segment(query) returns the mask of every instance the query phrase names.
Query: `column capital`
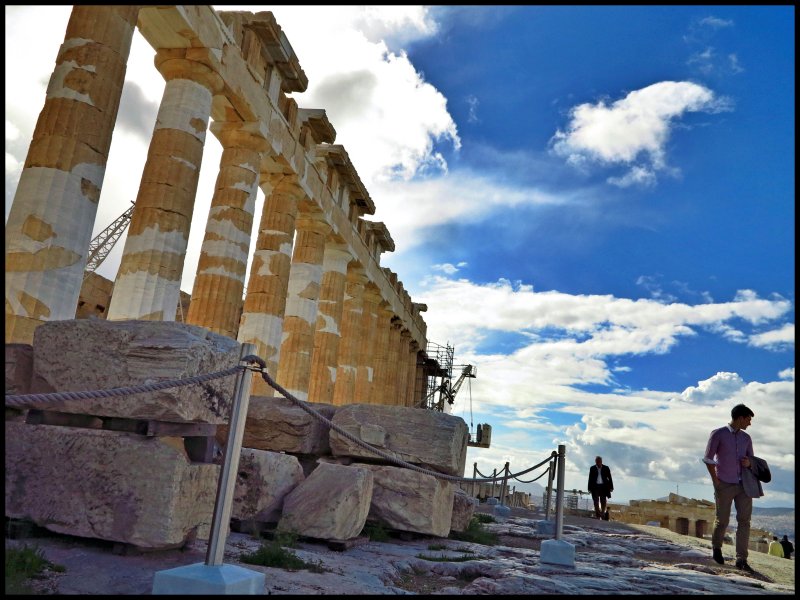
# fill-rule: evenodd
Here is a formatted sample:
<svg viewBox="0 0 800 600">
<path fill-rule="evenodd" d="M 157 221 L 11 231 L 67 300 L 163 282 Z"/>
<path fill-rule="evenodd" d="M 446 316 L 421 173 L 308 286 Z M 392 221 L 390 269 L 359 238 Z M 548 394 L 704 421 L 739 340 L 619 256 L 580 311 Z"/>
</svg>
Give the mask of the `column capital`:
<svg viewBox="0 0 800 600">
<path fill-rule="evenodd" d="M 224 83 L 219 74 L 204 64 L 176 54 L 174 50 L 158 50 L 154 61 L 155 65 L 167 82 L 176 79 L 186 79 L 200 84 L 209 89 L 212 94 L 219 94 L 223 89 Z"/>
<path fill-rule="evenodd" d="M 297 215 L 296 224 L 296 229 L 301 230 L 310 231 L 324 235 L 328 235 L 332 230 L 331 225 L 324 221 L 322 215 L 318 216 L 314 214 L 306 213 L 301 213 Z"/>
<path fill-rule="evenodd" d="M 242 148 L 259 152 L 264 152 L 269 149 L 268 134 L 265 124 L 256 122 L 230 121 L 221 122 L 217 121 L 212 121 L 210 128 L 211 131 L 220 142 L 223 148 Z"/>
</svg>

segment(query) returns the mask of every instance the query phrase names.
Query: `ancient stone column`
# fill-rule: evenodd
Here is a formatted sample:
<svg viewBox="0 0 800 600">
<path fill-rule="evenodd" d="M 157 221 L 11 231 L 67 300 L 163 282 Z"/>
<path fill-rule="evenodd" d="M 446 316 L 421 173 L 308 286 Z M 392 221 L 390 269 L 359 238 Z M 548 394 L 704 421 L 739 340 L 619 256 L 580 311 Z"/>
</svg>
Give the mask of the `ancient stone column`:
<svg viewBox="0 0 800 600">
<path fill-rule="evenodd" d="M 202 326 L 216 333 L 235 338 L 238 331 L 244 284 L 260 170 L 261 156 L 267 148 L 267 141 L 260 131 L 257 123 L 214 123 L 210 126 L 224 147 L 210 209 L 186 322 Z"/>
<path fill-rule="evenodd" d="M 308 400 L 308 393 L 319 297 L 326 236 L 331 232 L 331 226 L 319 218 L 306 214 L 301 214 L 297 220 L 297 233 L 290 271 L 280 359 L 276 381 L 288 391 L 300 400 Z"/>
<path fill-rule="evenodd" d="M 266 368 L 271 377 L 277 378 L 292 252 L 299 203 L 304 194 L 293 177 L 274 175 L 261 183 L 265 193 L 265 200 L 240 323 L 237 340 L 254 344 L 257 350 L 256 354 L 266 361 Z M 277 393 L 259 377 L 254 377 L 252 394 L 270 396 Z"/>
<path fill-rule="evenodd" d="M 367 283 L 364 288 L 361 327 L 364 342 L 360 346 L 356 361 L 357 366 L 354 404 L 372 404 L 372 393 L 375 374 L 378 358 L 376 350 L 380 329 L 378 325 L 378 309 L 382 299 L 379 289 L 373 284 Z"/>
<path fill-rule="evenodd" d="M 390 351 L 390 333 L 392 326 L 393 313 L 390 309 L 388 303 L 383 302 L 378 306 L 377 332 L 374 351 L 375 355 L 375 366 L 370 393 L 370 403 L 383 405 L 389 404 L 387 394 L 388 367 Z"/>
<path fill-rule="evenodd" d="M 400 357 L 401 333 L 402 325 L 399 318 L 395 316 L 391 320 L 391 324 L 389 332 L 387 355 L 387 368 L 385 372 L 385 378 L 383 382 L 383 389 L 384 403 L 389 405 L 396 406 L 399 404 L 399 396 L 398 392 L 399 384 L 399 373 L 397 367 L 399 363 Z"/>
<path fill-rule="evenodd" d="M 407 365 L 406 388 L 406 393 L 405 406 L 414 407 L 416 403 L 416 379 L 418 343 L 412 339 L 409 343 L 408 350 Z"/>
<path fill-rule="evenodd" d="M 32 343 L 34 329 L 44 321 L 74 318 L 119 104 L 133 32 L 140 6 L 74 6 L 48 87 L 44 106 L 39 116 L 6 224 L 5 267 L 5 343 Z"/>
<path fill-rule="evenodd" d="M 395 404 L 399 406 L 406 406 L 407 400 L 408 370 L 407 365 L 407 361 L 411 339 L 410 333 L 408 329 L 402 328 L 400 332 L 400 337 L 398 341 L 396 371 L 396 385 Z"/>
<path fill-rule="evenodd" d="M 362 357 L 361 348 L 369 342 L 363 328 L 364 300 L 364 289 L 368 280 L 362 268 L 352 263 L 347 273 L 343 306 L 341 337 L 339 343 L 339 356 L 336 379 L 334 388 L 333 405 L 340 405 L 356 403 L 356 381 L 359 362 Z"/>
<path fill-rule="evenodd" d="M 328 243 L 324 249 L 323 270 L 315 329 L 308 397 L 311 402 L 332 404 L 337 373 L 341 333 L 341 325 L 348 264 L 353 257 L 344 245 Z"/>
<path fill-rule="evenodd" d="M 184 58 L 185 50 L 159 50 L 155 62 L 166 83 L 122 257 L 108 313 L 108 320 L 142 320 L 173 321 L 180 292 L 180 285 L 213 93 L 221 91 L 223 85 L 220 76 L 204 65 Z"/>
</svg>

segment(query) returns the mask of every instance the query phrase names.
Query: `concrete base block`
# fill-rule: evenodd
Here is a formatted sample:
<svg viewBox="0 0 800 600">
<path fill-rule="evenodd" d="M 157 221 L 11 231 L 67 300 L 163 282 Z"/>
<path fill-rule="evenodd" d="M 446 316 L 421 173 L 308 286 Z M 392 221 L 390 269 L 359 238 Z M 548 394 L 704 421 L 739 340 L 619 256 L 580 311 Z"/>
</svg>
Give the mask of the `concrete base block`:
<svg viewBox="0 0 800 600">
<path fill-rule="evenodd" d="M 499 500 L 494 497 L 490 497 L 486 499 L 486 504 L 492 506 L 497 505 L 499 504 Z"/>
<path fill-rule="evenodd" d="M 546 535 L 555 535 L 555 522 L 550 520 L 538 520 L 535 525 L 535 529 L 537 534 Z"/>
<path fill-rule="evenodd" d="M 497 520 L 502 522 L 506 520 L 511 514 L 511 510 L 509 507 L 502 505 L 495 505 L 493 508 L 493 513 Z"/>
<path fill-rule="evenodd" d="M 541 562 L 551 564 L 574 567 L 575 565 L 575 546 L 563 540 L 554 540 L 546 540 L 541 543 L 540 554 L 540 558 Z"/>
<path fill-rule="evenodd" d="M 254 595 L 263 595 L 265 588 L 265 575 L 256 571 L 233 565 L 208 566 L 204 562 L 161 571 L 155 573 L 152 594 L 159 595 L 192 594 L 223 595 L 243 594 Z"/>
</svg>

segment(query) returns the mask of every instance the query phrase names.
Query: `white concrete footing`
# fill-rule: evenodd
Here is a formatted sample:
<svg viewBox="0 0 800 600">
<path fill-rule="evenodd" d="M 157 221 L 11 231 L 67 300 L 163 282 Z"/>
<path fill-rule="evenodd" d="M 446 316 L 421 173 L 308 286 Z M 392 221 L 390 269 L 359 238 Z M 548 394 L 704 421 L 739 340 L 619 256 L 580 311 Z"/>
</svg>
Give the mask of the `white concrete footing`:
<svg viewBox="0 0 800 600">
<path fill-rule="evenodd" d="M 544 535 L 555 535 L 555 525 L 554 521 L 550 520 L 537 520 L 535 523 L 535 529 L 537 534 Z"/>
<path fill-rule="evenodd" d="M 256 595 L 263 595 L 265 588 L 265 575 L 256 571 L 233 565 L 210 566 L 203 563 L 194 564 L 156 572 L 154 578 L 152 595 L 194 594 L 223 595 L 243 594 Z"/>
<path fill-rule="evenodd" d="M 540 555 L 540 561 L 544 563 L 575 567 L 575 546 L 563 540 L 557 540 L 552 539 L 541 542 Z"/>
</svg>

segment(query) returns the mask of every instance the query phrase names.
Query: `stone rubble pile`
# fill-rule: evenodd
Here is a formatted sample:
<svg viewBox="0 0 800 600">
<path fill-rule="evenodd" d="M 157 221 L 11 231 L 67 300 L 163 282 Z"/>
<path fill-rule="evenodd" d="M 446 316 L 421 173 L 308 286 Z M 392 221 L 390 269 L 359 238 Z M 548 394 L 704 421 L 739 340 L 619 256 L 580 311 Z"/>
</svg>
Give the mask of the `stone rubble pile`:
<svg viewBox="0 0 800 600">
<path fill-rule="evenodd" d="M 196 538 L 208 538 L 222 459 L 208 449 L 225 447 L 235 376 L 202 384 L 112 398 L 35 403 L 29 410 L 6 410 L 6 517 L 31 521 L 52 531 L 152 549 L 178 547 Z M 357 445 L 287 399 L 257 396 L 250 399 L 232 509 L 233 522 L 247 522 L 317 539 L 346 540 L 357 537 L 368 521 L 394 530 L 446 537 L 451 530 L 463 530 L 469 523 L 475 504 L 454 482 L 400 466 Z M 193 376 L 227 369 L 239 363 L 239 344 L 199 327 L 174 322 L 73 320 L 48 322 L 37 328 L 32 349 L 21 344 L 6 347 L 6 389 L 36 393 L 106 389 Z M 433 411 L 396 406 L 305 404 L 345 431 L 395 458 L 431 472 L 463 477 L 469 431 L 461 418 Z"/>
</svg>

